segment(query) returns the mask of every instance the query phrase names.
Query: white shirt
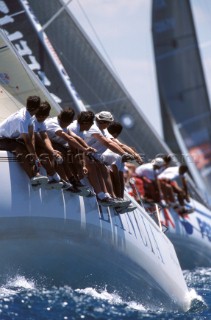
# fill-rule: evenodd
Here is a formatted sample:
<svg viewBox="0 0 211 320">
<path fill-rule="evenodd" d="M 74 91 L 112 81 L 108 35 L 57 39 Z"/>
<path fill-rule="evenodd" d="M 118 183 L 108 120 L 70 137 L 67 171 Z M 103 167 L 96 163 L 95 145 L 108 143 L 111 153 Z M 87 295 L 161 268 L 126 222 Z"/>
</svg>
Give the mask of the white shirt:
<svg viewBox="0 0 211 320">
<path fill-rule="evenodd" d="M 152 163 L 145 163 L 147 164 L 143 164 L 137 167 L 135 171 L 136 175 L 140 177 L 145 177 L 151 180 L 155 180 L 157 176 L 157 170 L 154 170 L 153 165 Z"/>
<path fill-rule="evenodd" d="M 107 146 L 103 145 L 100 141 L 93 136 L 93 134 L 99 134 L 100 136 L 108 138 L 108 131 L 106 130 L 100 130 L 100 129 L 95 122 L 90 129 L 84 134 L 85 138 L 85 142 L 90 146 L 96 149 L 98 155 L 101 154 L 107 150 Z"/>
<path fill-rule="evenodd" d="M 36 118 L 36 116 L 33 123 L 34 128 L 34 132 L 38 132 L 38 133 L 40 132 L 47 131 L 47 129 L 45 121 L 43 122 L 38 122 Z"/>
<path fill-rule="evenodd" d="M 169 167 L 167 168 L 163 171 L 163 172 L 158 175 L 158 178 L 161 179 L 173 180 L 179 177 L 180 176 L 179 171 L 179 167 Z"/>
<path fill-rule="evenodd" d="M 11 115 L 0 124 L 0 137 L 12 138 L 16 139 L 16 138 L 20 137 L 21 134 L 30 132 L 29 131 L 29 127 L 33 125 L 34 116 L 31 116 L 30 114 L 25 107 L 19 110 L 13 114 Z"/>
<path fill-rule="evenodd" d="M 68 134 L 68 129 L 66 128 L 62 128 L 59 123 L 57 117 L 53 117 L 46 120 L 45 123 L 47 128 L 47 132 L 49 139 L 64 146 L 64 147 L 68 147 L 68 145 L 67 141 L 60 137 L 56 135 L 57 130 L 58 131 L 62 131 Z"/>
<path fill-rule="evenodd" d="M 80 137 L 84 140 L 85 136 L 85 131 L 80 131 L 80 125 L 77 120 L 75 120 L 66 128 L 69 130 L 76 134 L 76 135 Z"/>
</svg>

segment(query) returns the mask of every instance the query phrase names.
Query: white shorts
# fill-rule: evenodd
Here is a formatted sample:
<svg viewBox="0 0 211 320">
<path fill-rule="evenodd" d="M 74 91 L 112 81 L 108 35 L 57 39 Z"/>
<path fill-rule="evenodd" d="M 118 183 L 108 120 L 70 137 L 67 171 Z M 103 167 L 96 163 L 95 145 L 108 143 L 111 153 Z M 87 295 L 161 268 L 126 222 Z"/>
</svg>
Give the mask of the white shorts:
<svg viewBox="0 0 211 320">
<path fill-rule="evenodd" d="M 122 171 L 123 173 L 124 169 L 124 163 L 122 161 L 122 157 L 116 153 L 114 153 L 114 152 L 110 150 L 106 150 L 101 156 L 102 161 L 106 164 L 111 165 L 109 166 L 113 165 L 117 165 L 116 166 L 118 169 L 118 171 Z"/>
</svg>

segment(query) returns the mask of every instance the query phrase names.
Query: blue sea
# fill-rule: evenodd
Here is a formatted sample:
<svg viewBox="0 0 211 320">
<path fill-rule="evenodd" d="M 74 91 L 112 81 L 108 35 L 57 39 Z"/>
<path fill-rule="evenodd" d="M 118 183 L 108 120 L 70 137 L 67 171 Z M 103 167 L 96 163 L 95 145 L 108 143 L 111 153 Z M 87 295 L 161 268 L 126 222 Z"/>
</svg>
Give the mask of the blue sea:
<svg viewBox="0 0 211 320">
<path fill-rule="evenodd" d="M 194 300 L 191 310 L 185 313 L 180 311 L 171 312 L 160 307 L 153 306 L 153 300 L 150 308 L 134 301 L 124 301 L 117 292 L 108 293 L 105 287 L 101 289 L 91 288 L 79 288 L 74 290 L 69 286 L 48 288 L 42 285 L 41 279 L 27 279 L 19 274 L 14 278 L 8 279 L 0 288 L 0 320 L 11 320 L 15 319 L 36 320 L 45 320 L 49 319 L 56 320 L 64 320 L 85 319 L 89 320 L 96 319 L 102 320 L 107 319 L 111 320 L 132 319 L 168 319 L 184 319 L 199 320 L 211 319 L 211 268 L 199 268 L 191 271 L 184 271 L 184 276 L 188 285 L 192 299 Z"/>
</svg>

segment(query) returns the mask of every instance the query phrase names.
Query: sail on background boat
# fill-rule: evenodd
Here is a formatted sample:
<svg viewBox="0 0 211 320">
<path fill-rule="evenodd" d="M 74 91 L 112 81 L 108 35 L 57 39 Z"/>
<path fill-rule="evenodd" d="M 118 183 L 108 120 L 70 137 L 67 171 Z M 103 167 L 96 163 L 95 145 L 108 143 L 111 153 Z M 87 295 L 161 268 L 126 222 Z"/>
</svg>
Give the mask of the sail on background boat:
<svg viewBox="0 0 211 320">
<path fill-rule="evenodd" d="M 191 8 L 189 0 L 185 0 L 157 1 L 153 1 L 152 18 L 153 39 L 160 101 L 163 123 L 164 136 L 165 140 L 171 149 L 177 154 L 184 154 L 183 160 L 187 161 L 193 177 L 199 186 L 210 193 L 211 188 L 211 119 L 210 104 L 205 81 L 194 25 Z"/>
</svg>

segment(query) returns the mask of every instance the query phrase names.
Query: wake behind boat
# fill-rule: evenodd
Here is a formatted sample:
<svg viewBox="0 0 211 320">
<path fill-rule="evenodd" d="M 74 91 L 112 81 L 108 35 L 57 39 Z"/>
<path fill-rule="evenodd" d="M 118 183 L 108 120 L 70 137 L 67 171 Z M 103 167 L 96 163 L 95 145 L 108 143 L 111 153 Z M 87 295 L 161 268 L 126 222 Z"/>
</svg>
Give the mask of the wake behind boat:
<svg viewBox="0 0 211 320">
<path fill-rule="evenodd" d="M 99 206 L 94 198 L 87 199 L 69 194 L 62 190 L 49 190 L 39 187 L 32 187 L 26 175 L 10 152 L 0 151 L 0 166 L 3 188 L 0 194 L 0 232 L 1 264 L 0 268 L 1 280 L 10 275 L 20 274 L 31 277 L 38 276 L 53 284 L 69 284 L 73 287 L 100 286 L 107 286 L 108 290 L 117 290 L 124 296 L 136 299 L 148 305 L 153 301 L 153 305 L 162 303 L 167 309 L 180 308 L 186 311 L 190 306 L 190 297 L 174 248 L 159 226 L 150 218 L 143 208 L 139 207 L 132 212 L 121 215 L 115 215 L 113 210 Z M 51 98 L 41 84 L 34 76 L 25 63 L 17 54 L 1 30 L 0 35 L 0 68 L 2 76 L 0 102 L 1 107 L 4 111 L 2 119 L 22 106 L 24 96 L 34 92 L 51 102 Z M 55 114 L 59 108 L 56 104 L 52 102 Z"/>
</svg>

